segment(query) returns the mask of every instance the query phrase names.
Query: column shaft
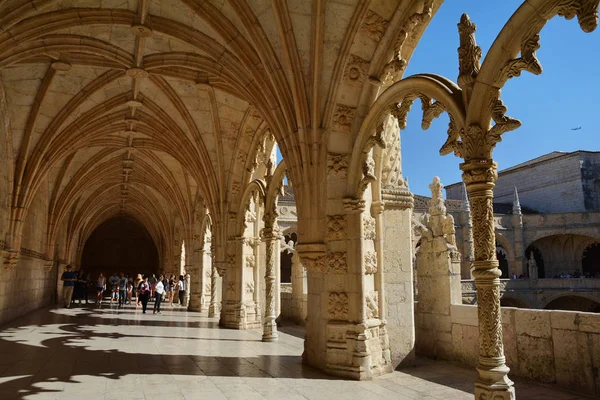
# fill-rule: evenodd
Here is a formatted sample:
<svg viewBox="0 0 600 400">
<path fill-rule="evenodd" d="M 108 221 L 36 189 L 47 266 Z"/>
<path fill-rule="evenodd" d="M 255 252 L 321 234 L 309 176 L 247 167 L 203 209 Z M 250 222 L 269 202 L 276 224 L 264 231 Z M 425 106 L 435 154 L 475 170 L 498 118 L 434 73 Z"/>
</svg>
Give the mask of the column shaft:
<svg viewBox="0 0 600 400">
<path fill-rule="evenodd" d="M 493 205 L 493 187 L 497 178 L 496 165 L 492 160 L 481 161 L 477 160 L 461 164 L 461 168 L 469 196 L 473 223 L 474 255 L 475 259 L 473 273 L 477 289 L 479 333 L 479 358 L 477 367 L 479 377 L 475 385 L 475 398 L 514 399 L 515 395 L 513 384 L 507 375 L 509 370 L 505 363 L 500 307 L 500 299 L 499 278 L 501 274 L 496 257 Z"/>
<path fill-rule="evenodd" d="M 276 341 L 278 337 L 277 329 L 275 308 L 276 302 L 275 296 L 276 288 L 275 257 L 275 241 L 277 238 L 272 228 L 265 228 L 263 232 L 263 236 L 265 240 L 265 292 L 266 296 L 265 303 L 265 315 L 263 325 L 263 335 L 262 340 L 267 342 Z"/>
</svg>

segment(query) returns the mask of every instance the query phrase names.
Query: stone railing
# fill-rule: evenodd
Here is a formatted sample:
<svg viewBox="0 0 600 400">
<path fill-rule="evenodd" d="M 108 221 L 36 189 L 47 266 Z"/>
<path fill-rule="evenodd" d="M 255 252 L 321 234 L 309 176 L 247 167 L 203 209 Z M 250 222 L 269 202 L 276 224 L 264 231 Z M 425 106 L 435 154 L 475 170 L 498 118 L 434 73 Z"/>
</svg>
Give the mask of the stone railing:
<svg viewBox="0 0 600 400">
<path fill-rule="evenodd" d="M 515 299 L 522 300 L 528 307 L 537 308 L 543 308 L 549 301 L 558 297 L 578 295 L 600 302 L 600 279 L 580 278 L 571 278 L 569 279 L 502 279 L 500 285 L 501 295 Z M 463 303 L 471 304 L 475 301 L 476 288 L 474 280 L 462 280 L 461 284 Z"/>
<path fill-rule="evenodd" d="M 504 350 L 507 364 L 511 369 L 511 375 L 524 377 L 547 383 L 554 383 L 578 391 L 600 395 L 600 314 L 565 311 L 506 308 L 502 307 L 502 319 L 504 342 Z M 451 305 L 451 352 L 443 356 L 472 366 L 476 366 L 479 355 L 477 345 L 479 332 L 476 306 L 466 305 Z"/>
</svg>

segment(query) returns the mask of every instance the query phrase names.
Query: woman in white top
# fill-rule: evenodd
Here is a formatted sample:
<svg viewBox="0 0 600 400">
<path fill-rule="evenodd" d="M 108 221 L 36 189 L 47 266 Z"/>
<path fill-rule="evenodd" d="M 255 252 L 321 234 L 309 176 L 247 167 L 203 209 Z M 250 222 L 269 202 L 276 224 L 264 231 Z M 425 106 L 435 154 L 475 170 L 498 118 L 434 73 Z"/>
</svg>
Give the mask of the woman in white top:
<svg viewBox="0 0 600 400">
<path fill-rule="evenodd" d="M 106 287 L 106 280 L 103 274 L 101 272 L 99 276 L 97 279 L 96 287 L 97 293 L 97 303 L 100 304 L 102 303 L 102 294 Z"/>
<path fill-rule="evenodd" d="M 156 313 L 161 314 L 160 310 L 160 306 L 162 301 L 162 297 L 164 292 L 165 291 L 163 282 L 164 278 L 163 275 L 161 275 L 155 285 L 154 296 L 155 296 L 154 309 L 153 313 L 156 314 Z"/>
</svg>

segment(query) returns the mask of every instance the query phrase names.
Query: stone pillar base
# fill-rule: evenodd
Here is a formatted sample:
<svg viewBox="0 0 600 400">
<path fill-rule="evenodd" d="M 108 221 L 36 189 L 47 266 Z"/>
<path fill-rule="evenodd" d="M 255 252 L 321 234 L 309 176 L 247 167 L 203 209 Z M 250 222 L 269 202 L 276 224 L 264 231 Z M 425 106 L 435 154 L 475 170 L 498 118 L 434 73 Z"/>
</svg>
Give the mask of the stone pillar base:
<svg viewBox="0 0 600 400">
<path fill-rule="evenodd" d="M 202 311 L 201 298 L 202 294 L 200 293 L 191 293 L 190 298 L 188 310 L 193 311 L 200 312 Z"/>
<path fill-rule="evenodd" d="M 273 342 L 278 340 L 277 324 L 274 320 L 273 321 L 265 323 L 264 328 L 262 339 L 263 342 Z"/>
<path fill-rule="evenodd" d="M 225 328 L 242 330 L 260 328 L 261 324 L 259 319 L 257 319 L 257 314 L 254 306 L 250 306 L 233 301 L 229 301 L 225 304 L 224 317 L 222 324 Z"/>
<path fill-rule="evenodd" d="M 217 304 L 215 303 L 213 303 L 209 305 L 208 311 L 208 315 L 211 319 L 212 318 L 216 317 L 219 313 L 219 308 Z"/>
<path fill-rule="evenodd" d="M 379 321 L 375 323 L 371 320 L 368 324 L 359 324 L 337 323 L 331 322 L 327 324 L 327 340 L 324 364 L 318 359 L 312 360 L 310 355 L 306 350 L 303 355 L 303 362 L 321 370 L 328 374 L 355 380 L 367 380 L 380 375 L 393 372 L 393 368 L 391 362 L 388 337 L 384 322 Z M 311 345 L 307 343 L 305 347 Z"/>
<path fill-rule="evenodd" d="M 516 398 L 514 387 L 502 388 L 496 388 L 493 386 L 489 386 L 485 384 L 475 383 L 475 389 L 474 394 L 476 399 L 482 399 L 505 400 L 515 400 Z"/>
</svg>

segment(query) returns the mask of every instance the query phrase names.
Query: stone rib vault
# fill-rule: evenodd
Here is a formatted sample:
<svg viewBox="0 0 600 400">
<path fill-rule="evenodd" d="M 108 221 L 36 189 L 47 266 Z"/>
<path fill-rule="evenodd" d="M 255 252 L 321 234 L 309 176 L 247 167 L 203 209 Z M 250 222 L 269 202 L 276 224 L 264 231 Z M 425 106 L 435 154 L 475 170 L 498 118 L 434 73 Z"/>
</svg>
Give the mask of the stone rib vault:
<svg viewBox="0 0 600 400">
<path fill-rule="evenodd" d="M 479 302 L 479 376 L 475 392 L 477 399 L 515 398 L 503 352 L 492 202 L 496 168 L 491 152 L 504 133 L 518 128 L 521 122 L 508 116 L 499 92 L 506 81 L 524 71 L 539 74 L 543 70 L 535 52 L 540 46 L 539 32 L 551 17 L 576 18 L 584 32 L 592 32 L 598 24 L 598 0 L 528 0 L 515 12 L 483 59 L 475 40 L 475 25 L 465 14 L 459 22 L 458 81 L 430 74 L 402 77 L 406 64 L 442 0 L 292 0 L 288 1 L 196 0 L 38 0 L 0 0 L 0 158 L 2 165 L 0 220 L 5 281 L 35 280 L 24 296 L 32 300 L 23 306 L 5 290 L 1 322 L 46 304 L 57 290 L 56 279 L 66 263 L 78 265 L 86 241 L 97 226 L 113 218 L 131 217 L 146 228 L 157 247 L 161 270 L 189 275 L 190 308 L 221 313 L 221 324 L 234 329 L 264 327 L 263 341 L 276 340 L 278 227 L 277 197 L 286 176 L 293 187 L 298 214 L 298 254 L 308 274 L 308 313 L 304 361 L 330 374 L 364 380 L 414 362 L 414 320 L 411 236 L 410 227 L 413 199 L 401 172 L 398 130 L 406 127 L 406 116 L 414 101 L 422 102 L 424 129 L 444 111 L 451 115 L 448 136 L 439 138 L 442 155 L 453 153 L 465 161 L 461 165 L 472 208 L 475 277 Z M 279 148 L 284 160 L 278 165 L 274 149 Z"/>
</svg>

